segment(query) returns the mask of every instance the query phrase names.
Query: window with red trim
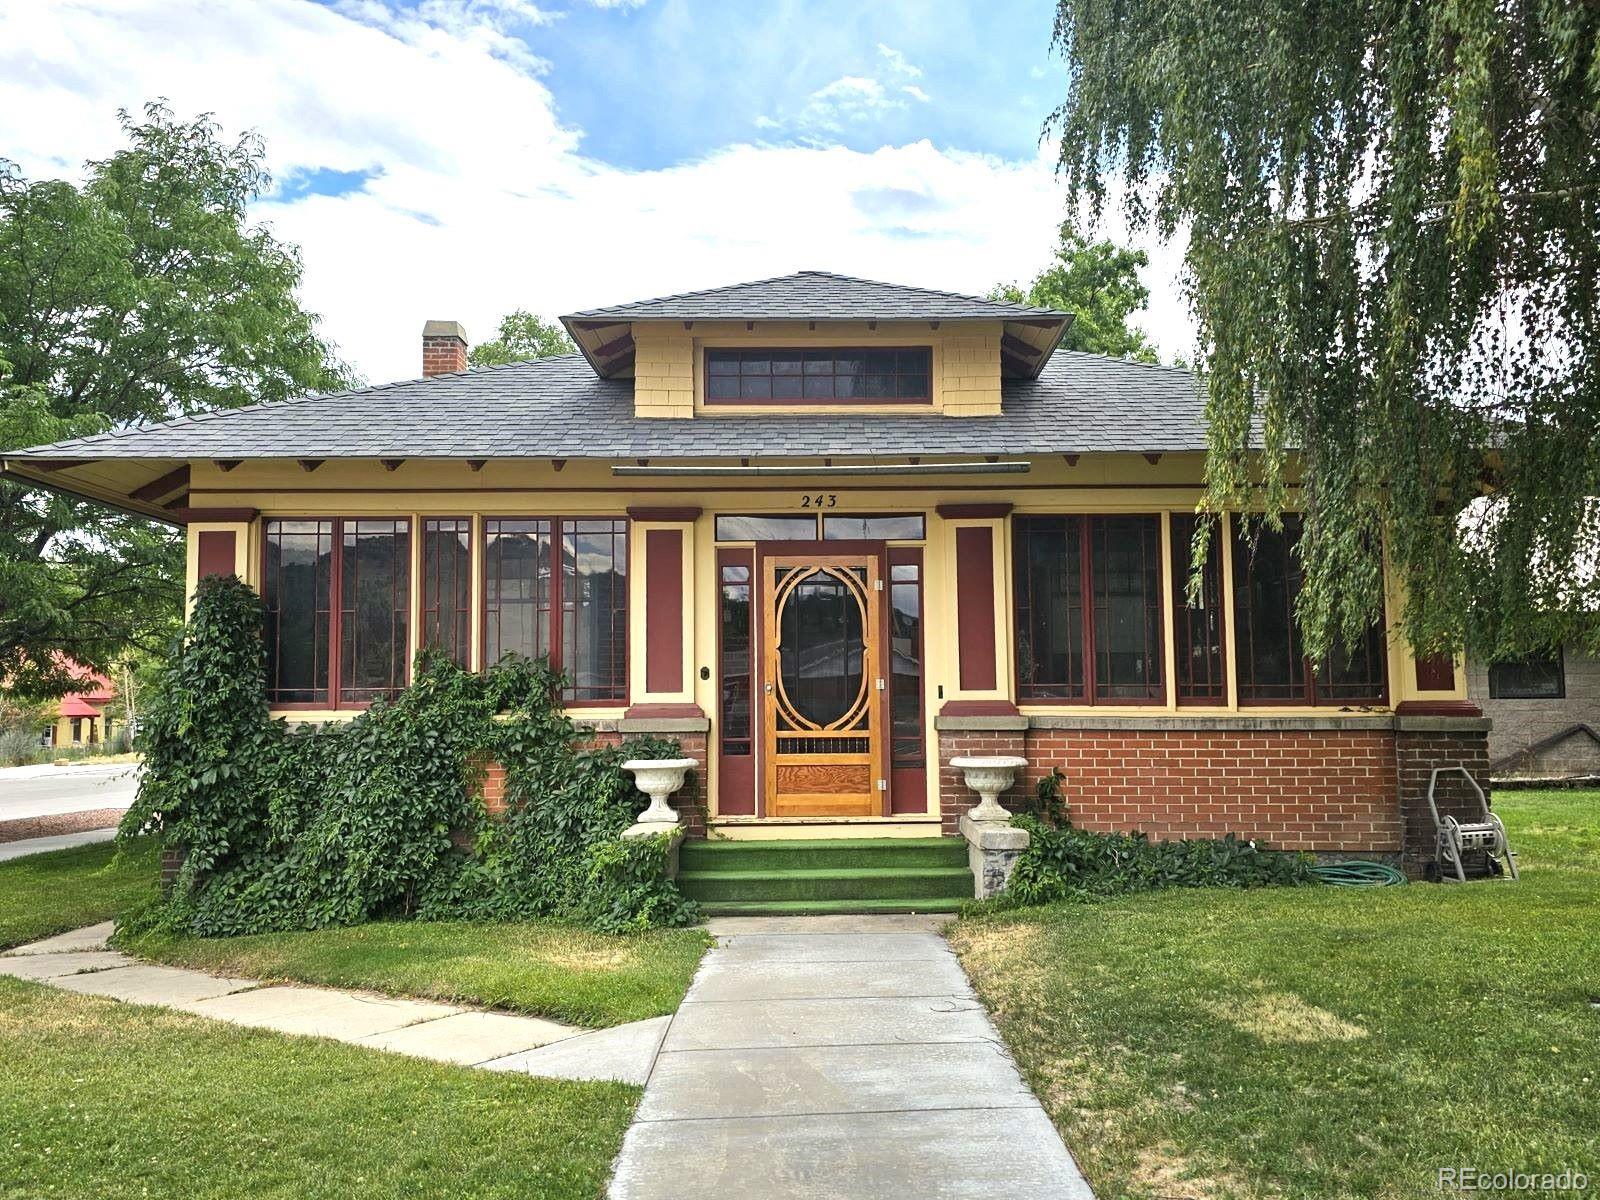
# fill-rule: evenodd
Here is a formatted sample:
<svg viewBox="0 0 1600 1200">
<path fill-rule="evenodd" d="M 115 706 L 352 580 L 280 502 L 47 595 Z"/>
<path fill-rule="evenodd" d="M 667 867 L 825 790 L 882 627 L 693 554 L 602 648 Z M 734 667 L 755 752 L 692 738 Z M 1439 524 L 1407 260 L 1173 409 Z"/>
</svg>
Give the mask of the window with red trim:
<svg viewBox="0 0 1600 1200">
<path fill-rule="evenodd" d="M 485 616 L 485 664 L 493 664 L 510 652 L 533 658 L 549 655 L 552 666 L 568 675 L 567 701 L 574 703 L 624 703 L 627 698 L 627 525 L 626 519 L 489 518 L 484 523 Z"/>
<path fill-rule="evenodd" d="M 269 702 L 281 706 L 359 706 L 404 687 L 408 679 L 410 555 L 410 523 L 403 519 L 318 519 L 266 520 L 263 583 Z"/>
<path fill-rule="evenodd" d="M 1200 518 L 1191 513 L 1171 514 L 1171 544 L 1176 655 L 1174 673 L 1179 704 L 1209 705 L 1227 703 L 1227 685 L 1220 535 L 1215 521 L 1209 526 L 1207 557 L 1199 578 L 1198 593 L 1191 602 L 1187 589 L 1191 578 L 1192 550 Z"/>
<path fill-rule="evenodd" d="M 471 519 L 467 517 L 425 518 L 422 523 L 420 640 L 422 645 L 439 649 L 464 668 L 470 664 L 471 570 Z"/>
<path fill-rule="evenodd" d="M 1235 650 L 1240 703 L 1327 705 L 1384 703 L 1387 691 L 1385 639 L 1382 622 L 1375 622 L 1356 646 L 1339 648 L 1318 668 L 1304 654 L 1294 610 L 1305 579 L 1295 549 L 1302 528 L 1298 517 L 1292 514 L 1284 517 L 1282 530 L 1275 531 L 1256 523 L 1248 532 L 1236 527 L 1233 549 Z"/>
<path fill-rule="evenodd" d="M 1164 698 L 1160 518 L 1138 515 L 1086 516 L 1017 516 L 1013 526 L 1014 595 L 1019 700 L 1091 703 L 1154 703 Z"/>
</svg>

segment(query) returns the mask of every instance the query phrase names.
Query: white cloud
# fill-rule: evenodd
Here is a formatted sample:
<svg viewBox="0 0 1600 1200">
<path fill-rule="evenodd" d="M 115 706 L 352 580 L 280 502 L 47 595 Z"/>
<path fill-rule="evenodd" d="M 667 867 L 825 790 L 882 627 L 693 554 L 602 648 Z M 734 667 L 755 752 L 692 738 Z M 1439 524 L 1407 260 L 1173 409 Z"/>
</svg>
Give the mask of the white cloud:
<svg viewBox="0 0 1600 1200">
<path fill-rule="evenodd" d="M 932 98 L 921 87 L 912 84 L 902 85 L 900 90 L 905 94 L 923 103 L 928 103 Z"/>
<path fill-rule="evenodd" d="M 902 52 L 881 42 L 877 44 L 878 53 L 886 62 L 887 66 L 891 73 L 907 78 L 919 78 L 922 74 L 921 68 L 913 64 L 909 63 Z"/>
<path fill-rule="evenodd" d="M 548 313 L 813 268 L 979 293 L 998 279 L 1027 278 L 1046 260 L 1063 203 L 1048 157 L 1016 162 L 936 148 L 925 140 L 863 152 L 832 146 L 727 146 L 691 162 L 653 171 L 626 171 L 583 155 L 580 132 L 562 124 L 529 50 L 512 48 L 511 24 L 539 20 L 543 11 L 519 0 L 440 0 L 400 15 L 373 0 L 334 10 L 298 0 L 263 0 L 237 8 L 196 0 L 82 0 L 69 5 L 19 5 L 0 8 L 0 146 L 31 175 L 70 175 L 120 143 L 113 110 L 164 94 L 181 115 L 210 110 L 231 134 L 252 127 L 266 138 L 275 175 L 322 170 L 372 172 L 359 189 L 348 194 L 260 202 L 254 214 L 304 250 L 304 297 L 348 358 L 373 382 L 416 375 L 421 324 L 428 318 L 458 319 L 481 338 L 514 306 Z M 882 81 L 845 76 L 833 95 L 838 105 L 906 102 Z M 1148 326 L 1166 351 L 1187 351 L 1188 319 L 1163 311 Z M 1160 296 L 1171 257 L 1149 279 Z"/>
</svg>

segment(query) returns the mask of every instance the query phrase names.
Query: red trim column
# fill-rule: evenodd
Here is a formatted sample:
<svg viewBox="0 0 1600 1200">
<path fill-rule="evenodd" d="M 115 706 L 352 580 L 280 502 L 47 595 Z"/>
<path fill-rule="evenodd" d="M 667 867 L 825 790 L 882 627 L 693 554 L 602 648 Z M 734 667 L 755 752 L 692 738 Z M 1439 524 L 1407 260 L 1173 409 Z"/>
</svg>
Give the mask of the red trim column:
<svg viewBox="0 0 1600 1200">
<path fill-rule="evenodd" d="M 1009 649 L 1002 647 L 1001 631 L 1007 628 L 1004 588 L 999 584 L 1006 546 L 1008 504 L 950 504 L 937 509 L 950 531 L 947 550 L 955 596 L 956 677 L 940 710 L 943 715 L 1015 715 L 1017 711 L 1012 694 Z"/>
<path fill-rule="evenodd" d="M 633 581 L 630 594 L 638 616 L 631 620 L 630 693 L 632 704 L 625 715 L 629 718 L 704 718 L 695 698 L 692 666 L 694 607 L 692 592 L 693 530 L 700 510 L 689 508 L 630 508 Z"/>
</svg>

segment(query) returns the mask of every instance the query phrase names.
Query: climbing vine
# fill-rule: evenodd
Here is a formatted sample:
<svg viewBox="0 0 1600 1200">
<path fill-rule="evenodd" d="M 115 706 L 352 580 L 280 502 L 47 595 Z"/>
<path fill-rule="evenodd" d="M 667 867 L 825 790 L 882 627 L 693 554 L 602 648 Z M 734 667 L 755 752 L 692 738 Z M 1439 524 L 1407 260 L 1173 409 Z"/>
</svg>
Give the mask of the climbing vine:
<svg viewBox="0 0 1600 1200">
<path fill-rule="evenodd" d="M 676 757 L 677 743 L 642 738 L 621 746 L 590 746 L 559 706 L 562 680 L 543 660 L 509 659 L 481 674 L 467 672 L 439 654 L 420 654 L 411 686 L 339 725 L 293 727 L 268 715 L 261 601 L 236 578 L 203 580 L 192 613 L 145 717 L 145 776 L 120 836 L 155 830 L 183 863 L 161 903 L 141 919 L 208 936 L 353 924 L 378 918 L 499 919 L 558 916 L 613 930 L 686 922 L 693 907 L 665 877 L 666 837 L 624 841 L 620 836 L 647 802 L 619 765 L 628 757 Z M 478 794 L 488 761 L 505 766 L 507 810 L 491 818 Z"/>
</svg>

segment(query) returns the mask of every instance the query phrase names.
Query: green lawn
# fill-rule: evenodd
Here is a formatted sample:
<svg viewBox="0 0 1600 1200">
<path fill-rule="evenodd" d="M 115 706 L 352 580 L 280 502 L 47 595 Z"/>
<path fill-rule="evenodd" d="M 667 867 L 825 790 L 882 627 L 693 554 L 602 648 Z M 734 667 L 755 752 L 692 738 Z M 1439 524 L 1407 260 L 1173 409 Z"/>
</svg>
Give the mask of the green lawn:
<svg viewBox="0 0 1600 1200">
<path fill-rule="evenodd" d="M 154 894 L 158 852 L 154 843 L 145 843 L 116 861 L 113 843 L 99 843 L 0 862 L 0 950 L 111 919 L 124 909 Z"/>
<path fill-rule="evenodd" d="M 553 922 L 489 924 L 396 922 L 305 932 L 211 939 L 148 935 L 118 943 L 131 954 L 223 974 L 377 990 L 390 993 L 488 1005 L 592 1027 L 608 1026 L 675 1012 L 710 939 L 698 930 L 663 930 L 634 935 L 607 935 Z"/>
<path fill-rule="evenodd" d="M 1597 792 L 1502 792 L 1496 799 L 1524 871 L 1521 882 L 1358 890 L 1168 891 L 1104 903 L 969 917 L 952 929 L 952 942 L 1025 1072 L 1101 1197 L 1437 1197 L 1437 1167 L 1559 1172 L 1570 1167 L 1600 1181 L 1600 801 Z"/>
<path fill-rule="evenodd" d="M 597 1198 L 600 1194 L 640 1090 L 623 1084 L 574 1083 L 451 1067 L 328 1042 L 247 1030 L 166 1010 L 136 1007 L 0 977 L 0 1199 L 46 1197 L 182 1200 L 400 1198 Z"/>
</svg>

